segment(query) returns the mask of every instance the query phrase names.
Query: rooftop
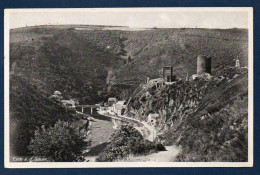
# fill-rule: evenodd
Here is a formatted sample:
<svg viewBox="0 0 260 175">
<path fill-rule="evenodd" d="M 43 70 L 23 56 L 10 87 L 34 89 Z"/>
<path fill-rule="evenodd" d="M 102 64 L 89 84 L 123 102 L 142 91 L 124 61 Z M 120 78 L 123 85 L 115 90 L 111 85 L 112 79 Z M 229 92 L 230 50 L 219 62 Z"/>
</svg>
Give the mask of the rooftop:
<svg viewBox="0 0 260 175">
<path fill-rule="evenodd" d="M 112 97 L 111 97 L 107 100 L 110 101 L 117 101 L 116 98 Z"/>
</svg>

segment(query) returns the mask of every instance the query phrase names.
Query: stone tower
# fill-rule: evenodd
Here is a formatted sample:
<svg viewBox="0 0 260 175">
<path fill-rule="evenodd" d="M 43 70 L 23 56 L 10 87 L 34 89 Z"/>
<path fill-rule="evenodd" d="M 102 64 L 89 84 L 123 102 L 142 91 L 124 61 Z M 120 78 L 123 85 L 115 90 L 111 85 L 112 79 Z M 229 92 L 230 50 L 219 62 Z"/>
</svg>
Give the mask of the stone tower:
<svg viewBox="0 0 260 175">
<path fill-rule="evenodd" d="M 238 58 L 236 61 L 235 67 L 237 68 L 240 68 L 240 62 Z"/>
<path fill-rule="evenodd" d="M 201 75 L 202 74 L 207 73 L 211 74 L 211 57 L 207 57 L 203 55 L 199 55 L 197 58 L 197 75 Z"/>
<path fill-rule="evenodd" d="M 172 82 L 173 80 L 173 67 L 167 66 L 165 67 L 163 67 L 163 77 L 166 82 Z"/>
</svg>

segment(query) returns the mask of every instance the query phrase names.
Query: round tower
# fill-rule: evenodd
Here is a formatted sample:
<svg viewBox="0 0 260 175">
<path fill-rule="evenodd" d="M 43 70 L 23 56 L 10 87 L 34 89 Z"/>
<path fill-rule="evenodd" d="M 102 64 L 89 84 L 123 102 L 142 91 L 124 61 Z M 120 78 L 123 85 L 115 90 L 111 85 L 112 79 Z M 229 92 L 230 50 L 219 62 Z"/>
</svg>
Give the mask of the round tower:
<svg viewBox="0 0 260 175">
<path fill-rule="evenodd" d="M 200 75 L 204 73 L 208 73 L 211 74 L 211 57 L 207 57 L 203 55 L 199 55 L 197 58 L 197 74 Z"/>
</svg>

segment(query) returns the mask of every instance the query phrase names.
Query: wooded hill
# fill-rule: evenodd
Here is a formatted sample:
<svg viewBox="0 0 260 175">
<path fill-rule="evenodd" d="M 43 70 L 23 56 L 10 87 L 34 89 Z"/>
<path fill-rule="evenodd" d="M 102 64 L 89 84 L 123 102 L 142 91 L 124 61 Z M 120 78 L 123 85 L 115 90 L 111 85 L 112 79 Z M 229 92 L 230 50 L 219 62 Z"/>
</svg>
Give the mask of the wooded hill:
<svg viewBox="0 0 260 175">
<path fill-rule="evenodd" d="M 65 110 L 65 108 L 48 98 L 45 93 L 41 91 L 34 85 L 32 85 L 26 81 L 26 79 L 16 75 L 12 75 L 10 78 L 10 141 L 10 145 L 11 155 L 20 156 L 25 156 L 29 154 L 29 152 L 27 148 L 29 144 L 31 139 L 34 135 L 34 131 L 44 125 L 47 127 L 54 125 L 58 120 L 67 121 L 71 121 L 75 118 Z"/>
<path fill-rule="evenodd" d="M 50 94 L 56 90 L 60 91 L 68 97 L 78 98 L 83 103 L 94 103 L 113 95 L 124 97 L 128 97 L 138 85 L 143 82 L 148 75 L 151 78 L 156 78 L 161 76 L 161 68 L 164 66 L 173 66 L 174 72 L 178 77 L 184 78 L 188 72 L 189 76 L 196 71 L 196 59 L 197 55 L 202 54 L 212 57 L 212 61 L 213 71 L 222 66 L 235 64 L 233 60 L 239 58 L 242 66 L 247 66 L 247 49 L 248 45 L 247 38 L 247 30 L 241 29 L 156 29 L 139 31 L 111 30 L 105 30 L 106 26 L 38 26 L 13 29 L 10 32 L 10 65 L 11 69 L 15 74 L 19 74 L 32 84 L 34 84 L 40 89 Z M 78 30 L 77 28 L 84 28 L 87 30 Z M 118 90 L 120 93 L 113 93 Z"/>
</svg>

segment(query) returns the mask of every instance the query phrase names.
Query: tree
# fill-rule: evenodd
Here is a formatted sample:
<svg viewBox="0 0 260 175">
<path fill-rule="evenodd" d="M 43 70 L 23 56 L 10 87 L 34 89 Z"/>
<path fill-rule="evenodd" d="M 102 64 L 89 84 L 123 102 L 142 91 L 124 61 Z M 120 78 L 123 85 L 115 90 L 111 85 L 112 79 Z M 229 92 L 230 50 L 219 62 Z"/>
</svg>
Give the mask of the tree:
<svg viewBox="0 0 260 175">
<path fill-rule="evenodd" d="M 114 132 L 111 136 L 109 143 L 103 152 L 100 153 L 96 159 L 96 161 L 101 162 L 107 162 L 117 160 L 119 160 L 126 157 L 130 155 L 146 155 L 150 153 L 160 151 L 165 149 L 163 145 L 156 143 L 154 143 L 144 139 L 140 132 L 132 126 L 130 125 L 122 125 L 119 129 Z"/>
<path fill-rule="evenodd" d="M 64 122 L 59 120 L 53 127 L 50 127 L 46 129 L 44 125 L 40 128 L 36 130 L 35 131 L 35 136 L 31 141 L 30 146 L 29 144 L 28 148 L 35 157 L 42 157 L 46 158 L 51 159 L 56 162 L 77 161 L 83 150 L 90 143 L 89 141 L 85 141 L 85 137 L 84 135 L 82 136 L 77 132 L 75 130 L 69 122 Z"/>
</svg>

